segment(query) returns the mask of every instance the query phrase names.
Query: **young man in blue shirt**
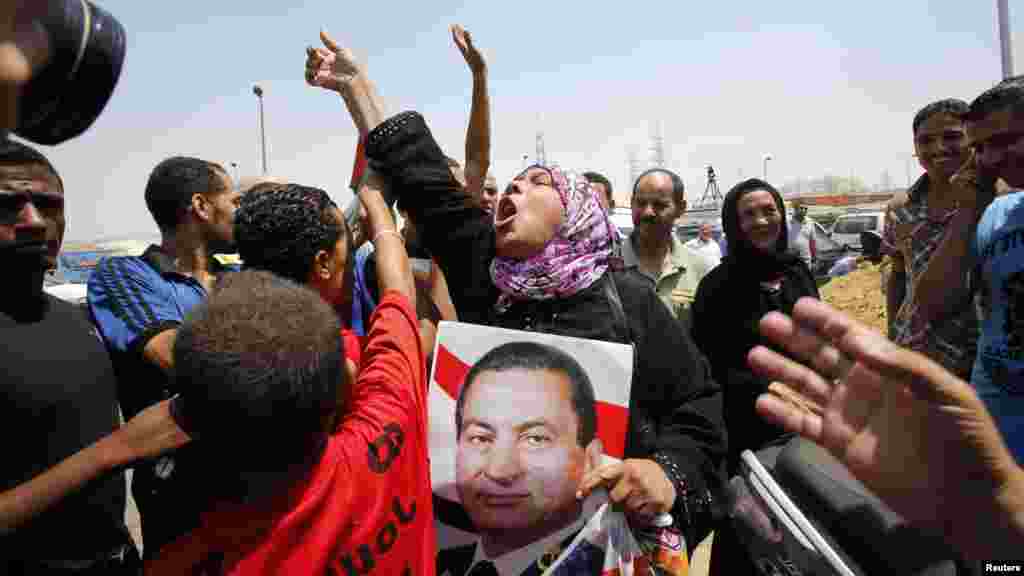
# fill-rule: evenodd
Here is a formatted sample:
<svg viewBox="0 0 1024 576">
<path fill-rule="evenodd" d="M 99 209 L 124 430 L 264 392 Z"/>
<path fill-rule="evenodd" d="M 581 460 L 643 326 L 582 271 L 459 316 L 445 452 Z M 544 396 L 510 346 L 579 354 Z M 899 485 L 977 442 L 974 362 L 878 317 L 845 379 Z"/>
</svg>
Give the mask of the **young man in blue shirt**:
<svg viewBox="0 0 1024 576">
<path fill-rule="evenodd" d="M 161 162 L 151 174 L 145 192 L 146 205 L 161 231 L 162 244 L 149 247 L 141 257 L 119 257 L 103 259 L 88 282 L 88 308 L 112 359 L 118 382 L 118 398 L 126 419 L 174 394 L 172 349 L 177 330 L 192 308 L 204 301 L 221 269 L 210 255 L 233 251 L 233 217 L 241 195 L 225 170 L 219 165 L 196 158 L 174 157 Z M 202 508 L 200 467 L 187 448 L 135 472 L 132 489 L 141 516 L 145 557 L 152 557 L 162 545 L 195 527 Z"/>
</svg>

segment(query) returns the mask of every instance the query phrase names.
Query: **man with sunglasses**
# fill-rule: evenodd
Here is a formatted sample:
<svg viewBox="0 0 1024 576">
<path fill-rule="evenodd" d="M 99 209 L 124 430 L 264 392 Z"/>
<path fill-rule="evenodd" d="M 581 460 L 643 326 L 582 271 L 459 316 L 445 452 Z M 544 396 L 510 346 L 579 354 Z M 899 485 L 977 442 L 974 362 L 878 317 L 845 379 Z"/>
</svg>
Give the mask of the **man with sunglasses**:
<svg viewBox="0 0 1024 576">
<path fill-rule="evenodd" d="M 161 231 L 162 244 L 149 247 L 141 257 L 117 257 L 102 259 L 88 282 L 88 307 L 109 353 L 118 379 L 118 398 L 126 419 L 173 395 L 173 345 L 178 329 L 190 311 L 205 300 L 221 270 L 212 254 L 233 252 L 233 220 L 241 195 L 223 167 L 198 158 L 174 157 L 161 162 L 150 175 L 145 192 L 146 205 Z M 197 526 L 203 506 L 201 467 L 188 447 L 135 471 L 131 488 L 141 516 L 144 557 L 153 557 L 160 547 Z"/>
<path fill-rule="evenodd" d="M 75 306 L 44 293 L 43 280 L 47 270 L 55 266 L 65 229 L 64 184 L 45 156 L 24 144 L 4 139 L 0 141 L 0 262 L 5 272 L 0 291 L 0 363 L 4 368 L 0 383 L 0 436 L 5 437 L 4 464 L 0 470 L 0 574 L 137 574 L 139 569 L 138 555 L 124 522 L 126 496 L 122 467 L 134 461 L 180 445 L 188 439 L 175 425 L 166 402 L 154 406 L 118 429 L 115 373 L 87 317 Z"/>
</svg>

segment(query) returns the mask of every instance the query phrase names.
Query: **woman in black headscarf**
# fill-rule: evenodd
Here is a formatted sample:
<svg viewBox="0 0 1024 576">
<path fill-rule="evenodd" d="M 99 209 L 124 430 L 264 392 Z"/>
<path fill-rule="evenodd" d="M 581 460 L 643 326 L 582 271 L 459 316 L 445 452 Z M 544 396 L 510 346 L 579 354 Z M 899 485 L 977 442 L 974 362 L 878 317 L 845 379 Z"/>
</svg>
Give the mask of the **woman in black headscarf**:
<svg viewBox="0 0 1024 576">
<path fill-rule="evenodd" d="M 769 381 L 753 373 L 747 363 L 747 355 L 753 347 L 760 344 L 776 349 L 758 333 L 758 323 L 766 313 L 777 310 L 790 315 L 798 298 L 809 296 L 818 298 L 819 294 L 811 271 L 800 258 L 787 252 L 787 229 L 783 199 L 775 188 L 760 179 L 749 179 L 738 184 L 726 195 L 722 210 L 723 226 L 729 248 L 728 256 L 700 282 L 691 311 L 693 340 L 710 361 L 713 377 L 723 388 L 724 413 L 729 445 L 727 464 L 730 478 L 738 473 L 739 453 L 748 449 L 755 451 L 773 444 L 781 444 L 789 436 L 783 429 L 766 422 L 755 413 L 755 400 L 761 394 L 767 392 Z M 726 523 L 717 529 L 711 559 L 711 574 L 752 574 L 756 572 L 730 525 Z"/>
<path fill-rule="evenodd" d="M 768 312 L 779 311 L 789 315 L 798 299 L 805 296 L 820 297 L 813 275 L 800 258 L 787 252 L 787 229 L 783 199 L 775 188 L 760 179 L 749 179 L 738 184 L 726 195 L 722 210 L 723 226 L 730 250 L 724 260 L 700 282 L 692 309 L 692 334 L 697 345 L 710 361 L 713 377 L 723 388 L 726 424 L 729 441 L 729 469 L 733 473 L 740 453 L 747 449 L 755 450 L 786 436 L 782 429 L 767 423 L 756 414 L 754 406 L 757 396 L 767 391 L 768 381 L 754 374 L 749 368 L 746 356 L 755 345 L 770 345 L 758 333 L 758 322 Z"/>
</svg>

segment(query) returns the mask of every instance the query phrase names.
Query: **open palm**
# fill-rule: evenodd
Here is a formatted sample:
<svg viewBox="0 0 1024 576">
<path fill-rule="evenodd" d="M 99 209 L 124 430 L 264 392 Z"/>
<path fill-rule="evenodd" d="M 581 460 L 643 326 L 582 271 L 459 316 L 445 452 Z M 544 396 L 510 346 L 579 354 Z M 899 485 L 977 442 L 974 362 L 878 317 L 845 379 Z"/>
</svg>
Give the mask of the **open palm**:
<svg viewBox="0 0 1024 576">
<path fill-rule="evenodd" d="M 915 524 L 930 527 L 948 535 L 970 529 L 969 519 L 995 507 L 995 501 L 1020 473 L 985 408 L 970 386 L 922 355 L 898 347 L 882 336 L 817 300 L 803 299 L 795 306 L 792 319 L 775 312 L 761 320 L 761 333 L 810 365 L 804 366 L 763 347 L 755 348 L 748 357 L 752 368 L 766 377 L 781 380 L 825 409 L 820 416 L 769 396 L 761 396 L 756 407 L 764 417 L 825 447 L 876 495 Z"/>
<path fill-rule="evenodd" d="M 451 25 L 451 30 L 454 42 L 459 49 L 471 70 L 475 72 L 481 71 L 487 66 L 483 56 L 473 43 L 472 36 L 460 25 Z"/>
<path fill-rule="evenodd" d="M 346 48 L 341 47 L 328 36 L 326 32 L 321 31 L 320 37 L 324 47 L 307 47 L 306 74 L 306 81 L 311 85 L 335 91 L 339 91 L 363 71 L 350 50 Z"/>
</svg>

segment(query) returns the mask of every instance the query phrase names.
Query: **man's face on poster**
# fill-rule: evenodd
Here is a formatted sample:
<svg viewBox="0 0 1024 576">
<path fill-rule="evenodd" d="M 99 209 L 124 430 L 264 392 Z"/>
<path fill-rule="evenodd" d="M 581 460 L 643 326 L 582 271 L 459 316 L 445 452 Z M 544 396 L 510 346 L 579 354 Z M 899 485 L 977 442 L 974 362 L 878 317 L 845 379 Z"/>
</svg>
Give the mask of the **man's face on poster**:
<svg viewBox="0 0 1024 576">
<path fill-rule="evenodd" d="M 541 538 L 567 525 L 579 516 L 582 507 L 575 496 L 579 483 L 587 472 L 599 464 L 602 450 L 600 441 L 596 438 L 583 447 L 579 442 L 580 419 L 572 403 L 573 388 L 569 376 L 564 372 L 546 369 L 536 370 L 514 368 L 499 371 L 485 370 L 477 375 L 466 392 L 456 453 L 456 485 L 462 504 L 479 531 L 519 531 L 514 539 L 530 541 Z M 523 538 L 522 530 L 536 533 L 535 537 Z"/>
</svg>

